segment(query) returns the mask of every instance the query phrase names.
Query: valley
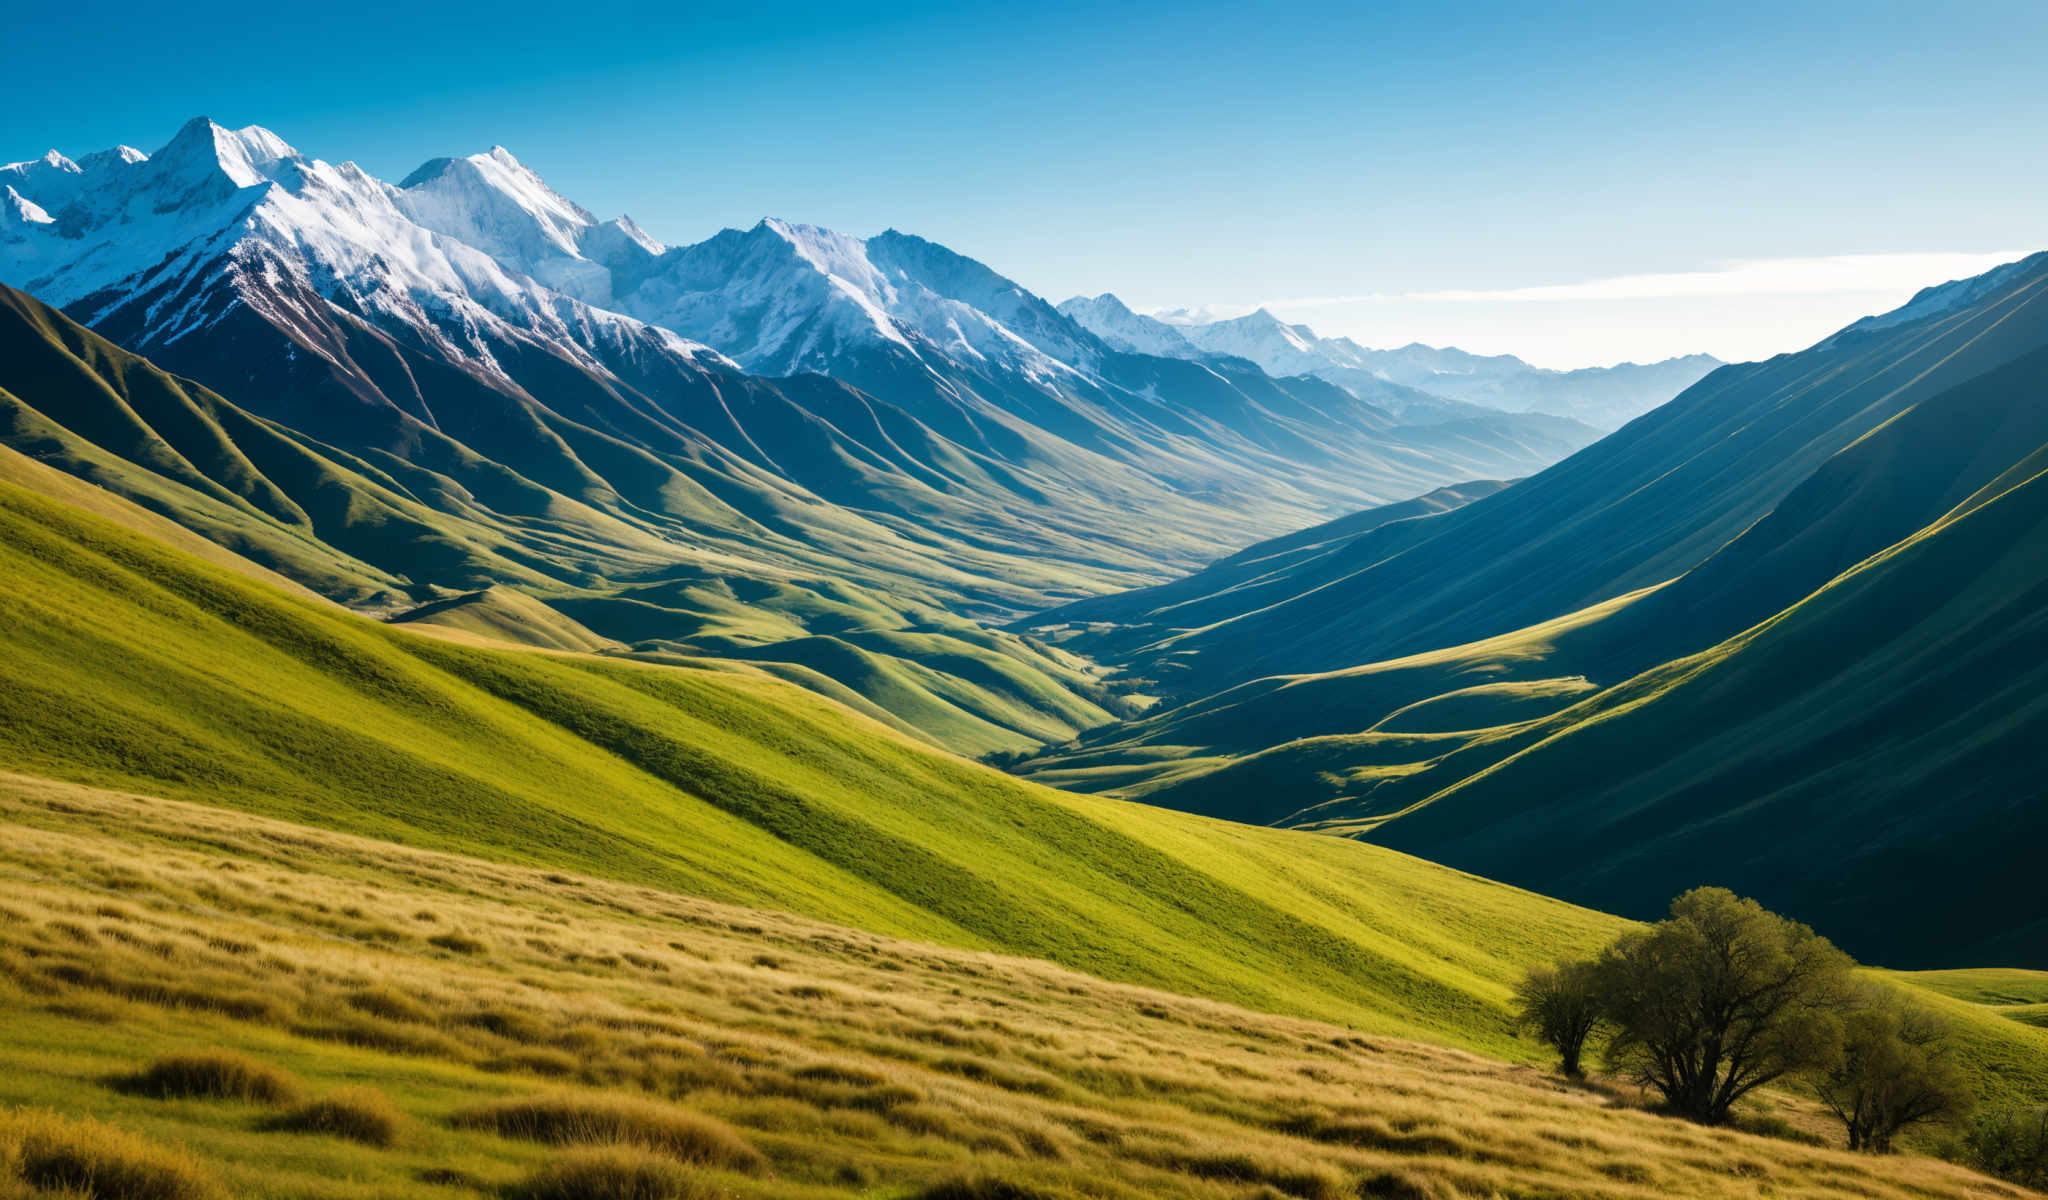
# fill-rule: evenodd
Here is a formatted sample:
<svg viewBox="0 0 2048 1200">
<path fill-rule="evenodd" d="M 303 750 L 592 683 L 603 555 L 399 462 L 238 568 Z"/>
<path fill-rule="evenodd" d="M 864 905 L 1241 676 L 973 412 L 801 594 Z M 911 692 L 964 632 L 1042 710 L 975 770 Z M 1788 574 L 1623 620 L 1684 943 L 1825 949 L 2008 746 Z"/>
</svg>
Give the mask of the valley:
<svg viewBox="0 0 2048 1200">
<path fill-rule="evenodd" d="M 1693 1126 L 1619 1072 L 1557 1075 L 1524 1010 L 1530 973 L 1613 948 L 1694 886 L 1730 887 L 1852 953 L 1858 991 L 1927 1023 L 1987 1114 L 2048 1112 L 2048 920 L 2036 895 L 2048 713 L 2048 253 L 1941 284 L 1795 352 L 1734 364 L 1704 353 L 1564 371 L 1422 342 L 1378 349 L 1255 309 L 1137 311 L 1107 291 L 1055 305 L 976 259 L 895 228 L 867 237 L 772 217 L 681 246 L 575 204 L 502 146 L 384 178 L 201 116 L 151 153 L 126 147 L 0 166 L 0 1184 L 0 1199 L 461 1196 L 564 1200 L 865 1196 L 894 1200 L 2012 1197 L 1961 1111 L 1903 1134 L 1904 1156 L 1857 1154 L 1799 1071 Z"/>
</svg>

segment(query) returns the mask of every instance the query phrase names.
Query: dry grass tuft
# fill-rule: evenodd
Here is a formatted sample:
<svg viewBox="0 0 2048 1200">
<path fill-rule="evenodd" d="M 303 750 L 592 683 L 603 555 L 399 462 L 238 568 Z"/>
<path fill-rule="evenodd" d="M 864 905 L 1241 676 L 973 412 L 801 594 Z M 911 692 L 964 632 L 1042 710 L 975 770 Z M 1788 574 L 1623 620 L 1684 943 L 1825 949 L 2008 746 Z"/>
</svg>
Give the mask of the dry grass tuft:
<svg viewBox="0 0 2048 1200">
<path fill-rule="evenodd" d="M 373 1146 L 388 1147 L 396 1142 L 406 1125 L 404 1116 L 383 1092 L 371 1087 L 350 1087 L 305 1103 L 280 1117 L 272 1127 L 284 1130 L 329 1135 Z"/>
<path fill-rule="evenodd" d="M 680 1162 L 755 1172 L 765 1169 L 765 1158 L 731 1126 L 706 1115 L 631 1095 L 560 1093 L 531 1097 L 506 1099 L 458 1113 L 452 1120 L 458 1128 L 487 1129 L 504 1136 L 555 1144 L 590 1144 L 627 1143 L 660 1152 Z"/>
<path fill-rule="evenodd" d="M 224 1190 L 183 1150 L 169 1148 L 95 1120 L 65 1118 L 49 1112 L 0 1112 L 0 1184 L 10 1180 L 66 1197 L 114 1200 L 222 1200 Z"/>
<path fill-rule="evenodd" d="M 231 1050 L 215 1048 L 175 1052 L 160 1056 L 138 1072 L 120 1081 L 126 1090 L 159 1098 L 195 1097 L 244 1100 L 273 1105 L 295 1104 L 304 1091 L 298 1079 L 286 1071 Z"/>
<path fill-rule="evenodd" d="M 1068 1193 L 1048 1191 L 987 1174 L 956 1177 L 943 1181 L 916 1194 L 915 1200 L 1066 1200 Z"/>
<path fill-rule="evenodd" d="M 674 1160 L 633 1145 L 608 1145 L 572 1149 L 534 1172 L 509 1192 L 513 1200 L 691 1200 L 712 1194 L 695 1181 L 687 1169 Z"/>
<path fill-rule="evenodd" d="M 1356 1195 L 1362 1200 L 1457 1200 L 1458 1193 L 1440 1180 L 1434 1177 L 1406 1170 L 1381 1170 L 1368 1175 L 1357 1184 Z"/>
</svg>

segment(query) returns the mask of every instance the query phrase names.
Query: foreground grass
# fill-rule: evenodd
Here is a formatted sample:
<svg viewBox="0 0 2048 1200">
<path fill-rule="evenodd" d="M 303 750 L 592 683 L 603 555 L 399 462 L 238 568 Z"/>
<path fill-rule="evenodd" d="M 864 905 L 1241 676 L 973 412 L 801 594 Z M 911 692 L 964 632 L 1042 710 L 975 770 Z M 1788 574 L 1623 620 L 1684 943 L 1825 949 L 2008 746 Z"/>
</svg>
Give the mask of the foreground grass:
<svg viewBox="0 0 2048 1200">
<path fill-rule="evenodd" d="M 0 1195 L 47 1195 L 78 1180 L 44 1168 L 66 1147 L 161 1167 L 179 1190 L 98 1193 L 195 1197 L 742 1197 L 1334 1199 L 1338 1197 L 2012 1197 L 2023 1193 L 1926 1158 L 1879 1159 L 1655 1118 L 1617 1092 L 1567 1086 L 1530 1067 L 1088 977 L 1046 963 L 902 940 L 638 886 L 413 849 L 237 813 L 16 777 L 0 783 L 0 1032 Z M 1779 1097 L 1774 1116 L 1811 1130 L 1813 1113 Z M 39 1130 L 35 1162 L 18 1152 L 27 1128 Z M 370 1137 L 350 1132 L 366 1111 L 379 1118 Z"/>
</svg>

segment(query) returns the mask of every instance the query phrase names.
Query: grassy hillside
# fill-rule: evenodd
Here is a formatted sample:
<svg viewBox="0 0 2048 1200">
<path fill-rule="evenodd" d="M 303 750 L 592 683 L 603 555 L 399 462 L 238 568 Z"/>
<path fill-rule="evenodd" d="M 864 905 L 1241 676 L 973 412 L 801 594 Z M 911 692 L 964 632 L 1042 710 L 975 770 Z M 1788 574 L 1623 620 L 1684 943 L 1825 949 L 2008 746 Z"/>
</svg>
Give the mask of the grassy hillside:
<svg viewBox="0 0 2048 1200">
<path fill-rule="evenodd" d="M 511 862 L 565 868 L 959 945 L 1030 954 L 1116 978 L 1494 1050 L 1509 1048 L 1502 1007 L 1508 982 L 1530 955 L 1590 944 L 1616 929 L 1614 920 L 1357 843 L 1239 826 L 1056 792 L 921 747 L 832 703 L 740 666 L 689 667 L 498 650 L 418 636 L 255 585 L 73 509 L 0 487 L 0 624 L 0 765 L 29 773 L 176 796 Z"/>
<path fill-rule="evenodd" d="M 0 445 L 127 499 L 247 559 L 342 603 L 543 645 L 591 650 L 626 642 L 647 651 L 733 655 L 798 667 L 785 677 L 851 689 L 930 741 L 964 753 L 1016 752 L 1111 721 L 1115 703 L 1096 675 L 1070 656 L 955 615 L 953 610 L 1102 585 L 1112 577 L 1019 551 L 947 542 L 921 546 L 785 488 L 771 503 L 729 492 L 723 498 L 676 475 L 629 502 L 592 481 L 541 483 L 422 426 L 408 452 L 346 452 L 260 418 L 109 343 L 21 293 L 0 288 Z M 805 541 L 778 530 L 778 504 L 834 526 Z M 819 645 L 829 642 L 842 652 L 833 665 L 820 667 Z"/>
<path fill-rule="evenodd" d="M 1649 1116 L 1623 1091 L 1561 1085 L 1540 1071 L 1346 1028 L 1105 981 L 1045 963 L 913 941 L 601 879 L 431 852 L 233 812 L 15 777 L 1 777 L 0 1007 L 0 1194 L 56 1199 L 56 1191 L 21 1191 L 20 1176 L 58 1177 L 65 1162 L 127 1162 L 154 1196 L 319 1198 L 605 1195 L 592 1179 L 668 1180 L 660 1196 L 790 1200 L 859 1195 L 884 1200 L 1208 1200 L 1540 1196 L 1632 1200 L 1657 1196 L 1899 1200 L 2016 1196 L 2013 1190 L 1924 1157 L 1877 1158 Z M 1807 1137 L 1824 1131 L 1810 1103 L 1774 1096 L 1752 1111 Z"/>
<path fill-rule="evenodd" d="M 1818 465 L 1760 519 L 1680 578 L 1508 634 L 1359 667 L 1254 680 L 1076 740 L 1019 766 L 1029 777 L 1233 819 L 1358 835 L 1554 895 L 1639 917 L 1657 914 L 1674 886 L 1725 884 L 1812 923 L 1862 957 L 1896 966 L 2048 963 L 2048 925 L 2030 900 L 2048 768 L 2031 747 L 2043 739 L 2041 614 L 2048 565 L 2048 348 L 2030 350 L 1889 415 Z M 1954 313 L 1891 334 L 1939 343 L 1978 319 Z M 1899 879 L 1918 880 L 1924 893 L 1906 905 L 1896 900 Z M 1407 525 L 1453 522 L 1486 502 Z M 2020 305 L 1999 333 L 2030 317 Z M 1332 639 L 1369 621 L 1333 625 Z"/>
</svg>

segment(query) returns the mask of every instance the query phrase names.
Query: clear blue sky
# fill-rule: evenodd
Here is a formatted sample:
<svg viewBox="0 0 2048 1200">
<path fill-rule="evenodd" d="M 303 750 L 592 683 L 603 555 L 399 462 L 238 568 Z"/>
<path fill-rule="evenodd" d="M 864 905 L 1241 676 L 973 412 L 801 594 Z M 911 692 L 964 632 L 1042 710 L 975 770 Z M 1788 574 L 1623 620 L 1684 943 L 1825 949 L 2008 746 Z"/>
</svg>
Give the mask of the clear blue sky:
<svg viewBox="0 0 2048 1200">
<path fill-rule="evenodd" d="M 10 101 L 0 119 L 0 161 L 128 143 L 153 150 L 190 115 L 271 127 L 305 151 L 396 179 L 427 158 L 506 145 L 562 191 L 602 215 L 625 211 L 670 244 L 774 214 L 865 234 L 893 226 L 954 246 L 1053 298 L 1112 289 L 1138 306 L 1271 304 L 1284 315 L 1381 345 L 1421 336 L 1563 364 L 1703 348 L 1742 357 L 1792 347 L 1908 288 L 1900 276 L 1973 259 L 1886 260 L 1896 254 L 1980 255 L 2048 247 L 2048 3 L 1392 4 L 624 5 L 604 3 L 326 4 L 299 14 L 202 3 L 110 5 L 88 1 L 12 6 L 0 55 Z M 1819 266 L 1820 291 L 1750 291 L 1730 262 L 1857 257 Z M 1586 293 L 1524 292 L 1643 274 L 1693 281 Z"/>
</svg>

